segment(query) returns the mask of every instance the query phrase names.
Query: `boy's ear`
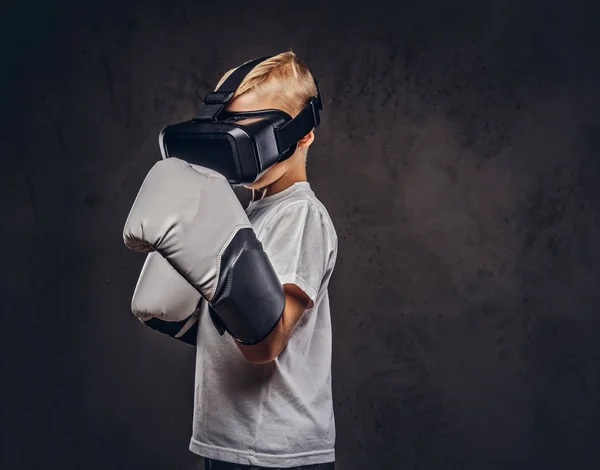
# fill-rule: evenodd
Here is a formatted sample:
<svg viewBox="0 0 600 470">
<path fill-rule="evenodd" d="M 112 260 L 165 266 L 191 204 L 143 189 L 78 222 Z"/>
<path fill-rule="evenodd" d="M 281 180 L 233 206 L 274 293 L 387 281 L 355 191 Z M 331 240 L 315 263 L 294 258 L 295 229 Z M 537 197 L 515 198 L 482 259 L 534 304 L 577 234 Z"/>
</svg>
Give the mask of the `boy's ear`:
<svg viewBox="0 0 600 470">
<path fill-rule="evenodd" d="M 297 148 L 306 148 L 310 146 L 313 142 L 315 137 L 314 135 L 314 131 L 311 131 L 299 141 L 298 144 Z"/>
</svg>

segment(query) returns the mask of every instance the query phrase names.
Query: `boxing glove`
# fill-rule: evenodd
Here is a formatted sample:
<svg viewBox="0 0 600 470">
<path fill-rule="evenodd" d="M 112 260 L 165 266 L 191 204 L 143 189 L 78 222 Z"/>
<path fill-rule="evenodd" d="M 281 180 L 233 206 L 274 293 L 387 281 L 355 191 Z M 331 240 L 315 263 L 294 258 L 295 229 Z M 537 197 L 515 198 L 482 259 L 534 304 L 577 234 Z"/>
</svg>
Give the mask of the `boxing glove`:
<svg viewBox="0 0 600 470">
<path fill-rule="evenodd" d="M 146 325 L 155 330 L 175 338 L 188 344 L 195 345 L 196 341 L 198 324 L 198 308 L 201 298 L 197 290 L 186 281 L 157 251 L 148 254 L 139 276 L 131 302 L 131 310 L 136 317 Z"/>
<path fill-rule="evenodd" d="M 285 297 L 282 286 L 236 195 L 225 178 L 217 172 L 173 158 L 158 161 L 148 173 L 136 197 L 125 224 L 123 235 L 125 245 L 135 251 L 146 253 L 156 251 L 208 301 L 215 325 L 243 344 L 256 344 L 268 336 L 280 319 L 285 306 Z"/>
</svg>

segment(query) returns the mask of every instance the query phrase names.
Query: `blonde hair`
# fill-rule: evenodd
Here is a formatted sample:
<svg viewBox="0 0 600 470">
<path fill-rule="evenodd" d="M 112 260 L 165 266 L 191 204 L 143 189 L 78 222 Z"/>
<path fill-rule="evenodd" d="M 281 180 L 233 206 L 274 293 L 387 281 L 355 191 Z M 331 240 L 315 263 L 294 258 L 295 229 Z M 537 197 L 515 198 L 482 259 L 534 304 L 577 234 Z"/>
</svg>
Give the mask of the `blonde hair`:
<svg viewBox="0 0 600 470">
<path fill-rule="evenodd" d="M 267 59 L 254 67 L 244 79 L 234 94 L 233 99 L 247 92 L 252 91 L 274 97 L 281 109 L 294 117 L 305 108 L 311 98 L 317 96 L 317 89 L 312 74 L 306 65 L 290 50 Z M 221 79 L 216 88 L 217 90 L 235 69 L 235 68 L 228 71 Z"/>
</svg>

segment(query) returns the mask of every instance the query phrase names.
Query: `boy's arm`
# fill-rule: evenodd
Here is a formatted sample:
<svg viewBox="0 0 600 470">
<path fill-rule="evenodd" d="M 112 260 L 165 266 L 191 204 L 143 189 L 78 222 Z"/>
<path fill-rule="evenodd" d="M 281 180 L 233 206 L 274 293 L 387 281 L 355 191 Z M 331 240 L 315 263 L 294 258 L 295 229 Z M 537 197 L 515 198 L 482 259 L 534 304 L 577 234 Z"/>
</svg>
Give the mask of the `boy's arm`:
<svg viewBox="0 0 600 470">
<path fill-rule="evenodd" d="M 312 302 L 306 293 L 305 293 L 297 286 L 293 284 L 284 284 L 285 299 L 286 299 L 283 315 L 275 328 L 266 339 L 255 345 L 244 345 L 236 341 L 238 347 L 246 359 L 253 364 L 262 364 L 270 362 L 276 359 L 286 345 L 294 327 L 302 315 Z"/>
<path fill-rule="evenodd" d="M 277 213 L 266 227 L 262 242 L 266 253 L 283 287 L 285 298 L 285 305 L 283 314 L 273 331 L 262 341 L 254 345 L 243 345 L 236 341 L 241 352 L 250 363 L 263 364 L 275 360 L 285 347 L 295 326 L 307 309 L 312 309 L 334 250 L 334 244 L 322 215 L 309 201 L 304 200 L 289 206 Z"/>
</svg>

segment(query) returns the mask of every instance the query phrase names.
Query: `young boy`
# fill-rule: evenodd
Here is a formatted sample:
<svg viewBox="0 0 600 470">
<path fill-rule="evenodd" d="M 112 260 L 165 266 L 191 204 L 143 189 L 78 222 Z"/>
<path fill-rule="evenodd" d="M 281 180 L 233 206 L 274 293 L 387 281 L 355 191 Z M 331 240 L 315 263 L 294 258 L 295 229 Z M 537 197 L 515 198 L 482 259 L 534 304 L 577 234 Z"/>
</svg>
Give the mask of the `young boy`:
<svg viewBox="0 0 600 470">
<path fill-rule="evenodd" d="M 252 346 L 243 346 L 228 335 L 220 336 L 212 324 L 206 302 L 202 304 L 198 330 L 193 431 L 189 450 L 205 458 L 205 469 L 218 470 L 274 468 L 332 469 L 334 460 L 335 427 L 332 398 L 331 375 L 332 336 L 328 292 L 328 285 L 337 258 L 337 236 L 329 215 L 307 182 L 306 167 L 307 150 L 315 139 L 312 131 L 300 141 L 294 156 L 273 166 L 257 181 L 247 187 L 253 190 L 253 199 L 245 211 L 284 288 L 286 303 L 284 313 L 277 327 L 264 341 Z M 257 65 L 242 82 L 227 109 L 234 112 L 270 109 L 280 109 L 295 117 L 318 92 L 311 73 L 292 51 L 275 56 Z M 231 70 L 221 80 L 219 85 L 226 79 Z"/>
</svg>

